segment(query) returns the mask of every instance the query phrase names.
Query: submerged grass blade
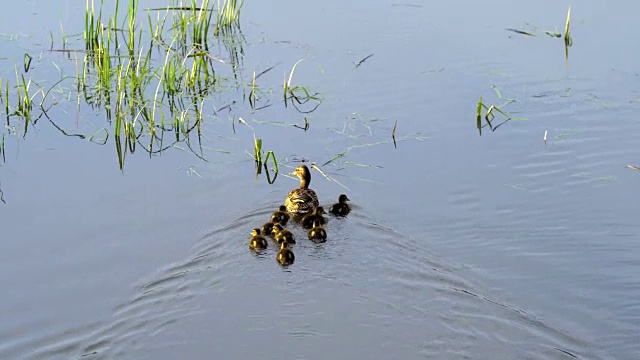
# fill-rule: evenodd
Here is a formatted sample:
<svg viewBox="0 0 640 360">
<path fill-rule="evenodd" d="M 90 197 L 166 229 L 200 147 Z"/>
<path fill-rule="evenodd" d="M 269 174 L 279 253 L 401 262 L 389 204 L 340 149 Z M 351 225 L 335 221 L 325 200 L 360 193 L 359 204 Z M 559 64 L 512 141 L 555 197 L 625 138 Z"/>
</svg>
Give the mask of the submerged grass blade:
<svg viewBox="0 0 640 360">
<path fill-rule="evenodd" d="M 394 148 L 398 149 L 397 148 L 397 145 L 395 136 L 396 132 L 397 124 L 397 119 L 394 124 L 394 125 L 392 133 L 392 139 L 394 144 Z"/>
<path fill-rule="evenodd" d="M 533 36 L 537 36 L 534 34 L 526 31 L 510 28 L 506 28 L 505 30 L 520 34 L 524 35 Z"/>
<path fill-rule="evenodd" d="M 360 66 L 367 60 L 373 56 L 374 54 L 372 53 L 365 57 L 355 64 L 354 68 L 358 68 Z"/>
<path fill-rule="evenodd" d="M 350 190 L 348 187 L 338 181 L 334 178 L 329 176 L 324 172 L 315 164 L 311 164 L 311 168 L 316 170 L 317 171 L 324 177 L 331 182 L 334 182 L 340 186 L 346 189 L 346 190 Z"/>
</svg>

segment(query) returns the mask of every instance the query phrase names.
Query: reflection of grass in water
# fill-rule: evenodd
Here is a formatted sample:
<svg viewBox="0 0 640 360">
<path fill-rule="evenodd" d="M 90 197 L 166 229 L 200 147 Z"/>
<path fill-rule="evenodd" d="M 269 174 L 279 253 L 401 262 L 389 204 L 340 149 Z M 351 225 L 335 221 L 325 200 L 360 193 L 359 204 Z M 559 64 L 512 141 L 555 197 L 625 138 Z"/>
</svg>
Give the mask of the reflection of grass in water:
<svg viewBox="0 0 640 360">
<path fill-rule="evenodd" d="M 487 126 L 493 131 L 494 131 L 504 124 L 511 120 L 526 120 L 526 118 L 515 118 L 501 109 L 517 100 L 513 99 L 507 99 L 503 98 L 501 92 L 497 86 L 491 84 L 491 87 L 494 91 L 498 99 L 506 101 L 500 105 L 493 105 L 487 106 L 483 101 L 483 97 L 481 97 L 476 107 L 476 126 L 481 136 L 482 132 L 482 129 Z M 495 119 L 495 111 L 504 117 L 504 121 L 495 125 L 491 122 Z M 484 117 L 486 124 L 482 124 L 482 118 Z M 483 117 L 483 110 L 486 110 L 486 112 Z"/>
<path fill-rule="evenodd" d="M 4 102 L 4 110 L 8 127 L 17 118 L 23 120 L 21 127 L 25 136 L 28 128 L 44 115 L 62 135 L 84 138 L 98 144 L 106 144 L 112 137 L 116 147 L 119 165 L 123 169 L 127 155 L 141 149 L 150 156 L 172 148 L 186 149 L 204 160 L 202 139 L 202 126 L 205 114 L 205 98 L 215 92 L 246 86 L 238 83 L 244 55 L 244 38 L 238 27 L 242 1 L 217 1 L 217 16 L 213 17 L 214 8 L 205 0 L 198 6 L 195 0 L 174 2 L 168 7 L 146 10 L 146 15 L 142 13 L 137 0 L 129 0 L 125 5 L 116 0 L 113 15 L 106 19 L 102 8 L 103 2 L 86 1 L 82 36 L 85 55 L 81 58 L 75 50 L 68 50 L 70 37 L 63 34 L 63 50 L 53 49 L 52 33 L 52 51 L 75 56 L 75 77 L 65 77 L 49 89 L 41 88 L 26 75 L 32 59 L 29 55 L 25 56 L 25 72 L 15 70 L 16 86 L 10 86 L 8 81 L 0 82 L 0 100 Z M 66 130 L 46 113 L 51 107 L 63 101 L 71 101 L 71 89 L 63 87 L 74 78 L 79 112 L 83 103 L 103 112 L 110 125 L 91 131 L 89 137 Z M 285 89 L 284 105 L 293 104 L 299 111 L 312 112 L 321 103 L 317 93 L 311 93 L 306 86 L 292 84 L 292 78 L 298 62 L 291 70 Z M 262 109 L 257 104 L 261 99 L 257 94 L 270 94 L 259 89 L 256 79 L 273 67 L 253 76 L 248 104 L 255 111 Z M 231 69 L 236 82 L 235 86 L 225 86 L 218 71 Z M 217 50 L 227 50 L 228 61 L 221 60 L 209 44 L 212 32 L 218 43 Z M 261 161 L 277 171 L 276 156 L 268 151 Z M 303 124 L 293 124 L 307 131 L 309 123 L 305 117 Z M 6 148 L 2 142 L 2 156 L 6 160 Z M 308 102 L 312 102 L 312 108 L 300 108 Z"/>
<path fill-rule="evenodd" d="M 86 3 L 83 38 L 86 53 L 81 61 L 76 57 L 76 86 L 78 94 L 78 107 L 82 99 L 90 107 L 103 109 L 111 126 L 121 169 L 127 153 L 133 153 L 137 147 L 143 148 L 150 155 L 164 150 L 179 142 L 184 142 L 187 148 L 196 151 L 194 145 L 201 148 L 200 139 L 204 96 L 214 89 L 216 80 L 213 64 L 218 59 L 209 54 L 207 41 L 213 11 L 205 0 L 199 8 L 194 0 L 189 7 L 177 6 L 166 8 L 163 17 L 159 12 L 155 23 L 151 16 L 151 9 L 147 11 L 148 29 L 148 38 L 143 38 L 143 28 L 139 23 L 138 0 L 129 0 L 123 29 L 117 28 L 120 6 L 117 0 L 114 15 L 108 19 L 103 19 L 102 4 L 97 9 L 93 0 Z M 5 88 L 5 112 L 8 124 L 11 116 L 24 119 L 24 132 L 44 114 L 63 135 L 71 135 L 49 118 L 43 104 L 53 87 L 47 90 L 41 88 L 31 95 L 32 82 L 24 74 L 20 74 L 16 65 L 16 82 L 15 105 L 10 110 L 9 84 Z M 104 127 L 91 135 L 88 140 L 98 143 L 106 143 L 110 132 Z M 34 98 L 38 92 L 42 94 L 39 116 L 33 121 Z M 165 25 L 172 14 L 173 27 L 165 32 Z M 29 69 L 31 57 L 25 54 L 25 74 Z M 158 54 L 165 62 L 156 67 Z M 67 47 L 67 37 L 63 35 L 63 48 Z M 168 43 L 163 40 L 168 35 L 172 39 Z M 149 44 L 143 44 L 143 40 L 149 40 Z M 165 137 L 171 131 L 173 135 Z"/>
<path fill-rule="evenodd" d="M 103 15 L 102 0 L 97 6 L 94 0 L 87 0 L 84 15 L 83 45 L 86 52 L 82 59 L 76 58 L 76 85 L 79 109 L 82 101 L 93 108 L 103 110 L 112 130 L 97 129 L 88 140 L 105 145 L 111 135 L 114 139 L 120 167 L 124 167 L 126 155 L 140 148 L 152 155 L 182 143 L 197 156 L 202 158 L 201 128 L 203 120 L 204 97 L 217 90 L 218 77 L 214 65 L 227 64 L 210 53 L 209 42 L 211 31 L 228 50 L 234 73 L 243 54 L 243 39 L 238 27 L 242 1 L 217 1 L 217 17 L 213 17 L 214 8 L 205 0 L 198 6 L 195 0 L 174 2 L 171 6 L 159 9 L 147 9 L 146 16 L 140 16 L 139 0 L 129 0 L 126 5 L 116 1 L 114 14 L 108 18 Z M 24 119 L 24 133 L 33 122 L 34 97 L 39 93 L 43 94 L 42 103 L 52 89 L 38 89 L 34 94 L 31 80 L 16 68 L 16 91 L 9 97 L 9 84 L 5 83 L 3 100 L 8 125 L 12 116 Z M 62 134 L 85 138 L 84 135 L 69 133 L 49 119 Z M 69 37 L 63 34 L 63 52 L 72 53 L 67 50 Z M 44 115 L 49 118 L 43 106 L 38 118 Z M 117 20 L 124 16 L 124 21 Z"/>
<path fill-rule="evenodd" d="M 298 85 L 292 86 L 292 79 L 296 68 L 304 59 L 299 59 L 293 66 L 290 72 L 288 79 L 285 77 L 283 87 L 283 99 L 285 108 L 289 102 L 299 111 L 303 113 L 309 113 L 315 111 L 320 104 L 321 100 L 317 93 L 311 94 L 305 86 Z M 308 102 L 316 103 L 310 109 L 306 110 L 301 109 L 299 106 L 305 106 Z"/>
<path fill-rule="evenodd" d="M 62 34 L 62 50 L 52 48 L 52 52 L 66 55 L 73 63 L 76 76 L 64 76 L 51 87 L 41 87 L 28 71 L 32 57 L 25 57 L 26 69 L 16 66 L 16 85 L 0 81 L 0 89 L 8 128 L 20 128 L 22 135 L 41 118 L 45 118 L 63 135 L 103 145 L 110 142 L 115 144 L 119 168 L 124 168 L 127 157 L 137 151 L 147 153 L 150 157 L 171 148 L 182 149 L 205 161 L 204 153 L 209 150 L 228 153 L 226 150 L 203 146 L 203 126 L 208 116 L 218 116 L 218 111 L 208 109 L 207 97 L 225 90 L 247 90 L 247 107 L 252 114 L 267 106 L 272 98 L 280 99 L 278 90 L 270 92 L 259 77 L 277 66 L 252 74 L 244 84 L 242 73 L 245 41 L 239 26 L 239 16 L 243 1 L 217 1 L 217 16 L 213 16 L 216 6 L 215 1 L 203 0 L 199 7 L 195 1 L 173 1 L 170 6 L 156 9 L 141 9 L 138 0 L 116 1 L 114 14 L 107 18 L 101 2 L 97 5 L 94 0 L 86 2 L 81 36 Z M 354 158 L 351 154 L 355 149 L 403 141 L 409 139 L 423 139 L 420 134 L 402 135 L 397 120 L 393 124 L 380 118 L 352 122 L 357 130 L 343 129 L 343 134 L 354 141 L 335 159 L 327 162 L 372 169 L 381 167 Z M 285 70 L 281 99 L 285 108 L 293 108 L 300 113 L 308 113 L 317 109 L 322 100 L 318 93 L 295 81 L 294 74 L 304 63 L 299 59 L 291 68 Z M 50 109 L 59 103 L 77 102 L 78 114 L 90 109 L 107 120 L 105 125 L 86 123 L 92 127 L 85 134 L 67 128 Z M 269 139 L 260 136 L 254 131 L 253 151 L 248 151 L 256 166 L 256 175 L 265 174 L 270 183 L 277 178 L 279 162 L 273 151 L 268 150 Z M 309 119 L 304 117 L 293 123 L 279 125 L 296 127 L 306 131 L 310 129 Z M 16 133 L 3 133 L 0 146 L 2 158 L 6 159 L 5 138 Z M 336 181 L 317 164 L 315 169 L 328 179 Z M 193 168 L 187 174 L 200 176 Z M 235 99 L 229 106 L 229 113 L 236 103 Z M 57 68 L 61 74 L 67 69 Z M 379 125 L 387 126 L 381 132 Z M 83 50 L 70 50 L 74 46 Z"/>
</svg>

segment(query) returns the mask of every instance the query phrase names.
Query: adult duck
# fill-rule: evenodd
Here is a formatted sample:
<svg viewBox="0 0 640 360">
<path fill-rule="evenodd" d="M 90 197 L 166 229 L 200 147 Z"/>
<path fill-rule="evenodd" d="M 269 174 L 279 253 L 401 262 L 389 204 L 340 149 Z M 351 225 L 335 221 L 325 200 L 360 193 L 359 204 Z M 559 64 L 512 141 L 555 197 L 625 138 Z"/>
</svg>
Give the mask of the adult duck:
<svg viewBox="0 0 640 360">
<path fill-rule="evenodd" d="M 310 171 L 306 165 L 299 165 L 290 175 L 296 175 L 300 180 L 300 186 L 290 191 L 286 198 L 284 203 L 287 211 L 295 215 L 304 215 L 313 212 L 319 205 L 318 198 L 314 190 L 309 188 L 311 177 Z"/>
</svg>

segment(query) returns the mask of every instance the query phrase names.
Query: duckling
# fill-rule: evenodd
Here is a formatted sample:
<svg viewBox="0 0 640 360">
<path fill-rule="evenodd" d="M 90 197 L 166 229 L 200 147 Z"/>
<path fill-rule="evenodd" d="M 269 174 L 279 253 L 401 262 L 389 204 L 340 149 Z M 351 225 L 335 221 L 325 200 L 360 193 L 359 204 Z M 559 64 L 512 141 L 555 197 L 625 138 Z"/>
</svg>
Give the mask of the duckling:
<svg viewBox="0 0 640 360">
<path fill-rule="evenodd" d="M 294 244 L 296 243 L 295 239 L 293 235 L 290 231 L 283 228 L 281 224 L 277 223 L 273 225 L 273 229 L 272 232 L 274 236 L 275 241 L 279 244 L 286 242 L 290 244 Z"/>
<path fill-rule="evenodd" d="M 323 225 L 326 223 L 326 219 L 322 216 L 322 214 L 326 214 L 323 207 L 320 206 L 315 209 L 314 213 L 306 215 L 302 220 L 301 222 L 302 226 L 306 229 L 309 229 L 313 227 L 313 224 L 316 219 L 319 220 L 321 225 Z"/>
<path fill-rule="evenodd" d="M 256 251 L 266 249 L 268 245 L 267 241 L 264 237 L 260 235 L 260 229 L 256 228 L 252 230 L 251 234 L 252 236 L 249 243 L 250 248 Z"/>
<path fill-rule="evenodd" d="M 326 242 L 327 236 L 325 229 L 322 226 L 319 219 L 315 219 L 313 222 L 313 227 L 308 233 L 308 238 L 313 241 L 317 243 L 321 243 Z"/>
<path fill-rule="evenodd" d="M 264 235 L 272 236 L 272 232 L 274 224 L 275 223 L 269 222 L 268 222 L 264 224 L 261 229 L 261 234 L 266 234 Z"/>
<path fill-rule="evenodd" d="M 293 264 L 295 260 L 295 256 L 292 250 L 288 248 L 288 244 L 285 240 L 285 242 L 282 242 L 280 251 L 277 254 L 276 259 L 280 265 L 285 266 L 287 266 Z"/>
<path fill-rule="evenodd" d="M 308 214 L 314 211 L 315 208 L 319 206 L 318 198 L 314 190 L 310 189 L 309 186 L 311 179 L 310 171 L 306 165 L 300 165 L 289 175 L 296 175 L 300 180 L 300 186 L 290 191 L 286 198 L 284 203 L 287 210 L 294 215 L 301 215 Z"/>
<path fill-rule="evenodd" d="M 351 200 L 345 194 L 341 194 L 339 197 L 338 202 L 329 208 L 329 212 L 337 216 L 344 216 L 348 215 L 351 209 L 349 205 L 346 202 Z"/>
<path fill-rule="evenodd" d="M 290 217 L 291 216 L 287 213 L 287 209 L 285 205 L 281 205 L 277 211 L 272 214 L 271 221 L 273 223 L 279 223 L 283 225 L 284 227 L 288 221 Z"/>
</svg>

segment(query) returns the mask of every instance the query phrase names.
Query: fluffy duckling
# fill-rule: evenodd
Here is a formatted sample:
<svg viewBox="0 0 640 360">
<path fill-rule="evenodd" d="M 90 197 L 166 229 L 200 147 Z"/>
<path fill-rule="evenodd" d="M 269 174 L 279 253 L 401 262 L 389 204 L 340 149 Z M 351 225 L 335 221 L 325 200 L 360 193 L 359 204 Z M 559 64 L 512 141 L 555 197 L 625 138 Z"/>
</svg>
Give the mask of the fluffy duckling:
<svg viewBox="0 0 640 360">
<path fill-rule="evenodd" d="M 288 230 L 283 228 L 281 224 L 277 223 L 273 225 L 273 229 L 272 232 L 274 236 L 275 241 L 279 244 L 286 242 L 290 244 L 295 244 L 295 239 L 292 233 Z"/>
<path fill-rule="evenodd" d="M 250 239 L 249 245 L 251 249 L 258 251 L 258 250 L 262 250 L 267 248 L 268 244 L 265 238 L 261 235 L 260 234 L 260 229 L 256 228 L 254 229 L 253 229 L 251 233 L 252 237 Z"/>
<path fill-rule="evenodd" d="M 321 243 L 326 242 L 327 236 L 325 229 L 322 226 L 319 219 L 315 219 L 313 222 L 313 227 L 308 233 L 308 238 L 313 241 L 317 243 Z"/>
<path fill-rule="evenodd" d="M 315 209 L 314 213 L 307 215 L 303 218 L 301 222 L 302 226 L 306 229 L 309 229 L 313 227 L 313 224 L 315 220 L 319 220 L 321 225 L 323 225 L 326 223 L 326 219 L 321 215 L 326 214 L 326 213 L 323 207 L 320 206 Z"/>
<path fill-rule="evenodd" d="M 274 223 L 279 223 L 283 225 L 284 227 L 288 221 L 290 217 L 291 216 L 287 213 L 287 209 L 285 205 L 281 205 L 277 211 L 272 214 L 271 218 L 271 222 Z"/>
<path fill-rule="evenodd" d="M 264 235 L 272 236 L 272 232 L 274 224 L 275 223 L 269 222 L 268 222 L 264 224 L 261 229 L 261 234 L 266 234 Z"/>
<path fill-rule="evenodd" d="M 294 215 L 302 215 L 311 213 L 316 208 L 319 206 L 318 198 L 314 190 L 310 189 L 309 186 L 311 179 L 310 171 L 306 165 L 300 165 L 289 175 L 295 175 L 300 179 L 300 183 L 299 187 L 290 191 L 286 198 L 284 203 L 287 210 Z"/>
<path fill-rule="evenodd" d="M 345 216 L 349 213 L 351 209 L 349 205 L 346 202 L 351 200 L 345 194 L 341 194 L 339 197 L 338 202 L 329 208 L 329 212 L 337 216 Z"/>
<path fill-rule="evenodd" d="M 293 264 L 295 260 L 295 256 L 292 250 L 288 248 L 288 243 L 286 242 L 282 242 L 280 251 L 277 254 L 276 258 L 279 264 L 283 266 L 287 266 Z"/>
</svg>

